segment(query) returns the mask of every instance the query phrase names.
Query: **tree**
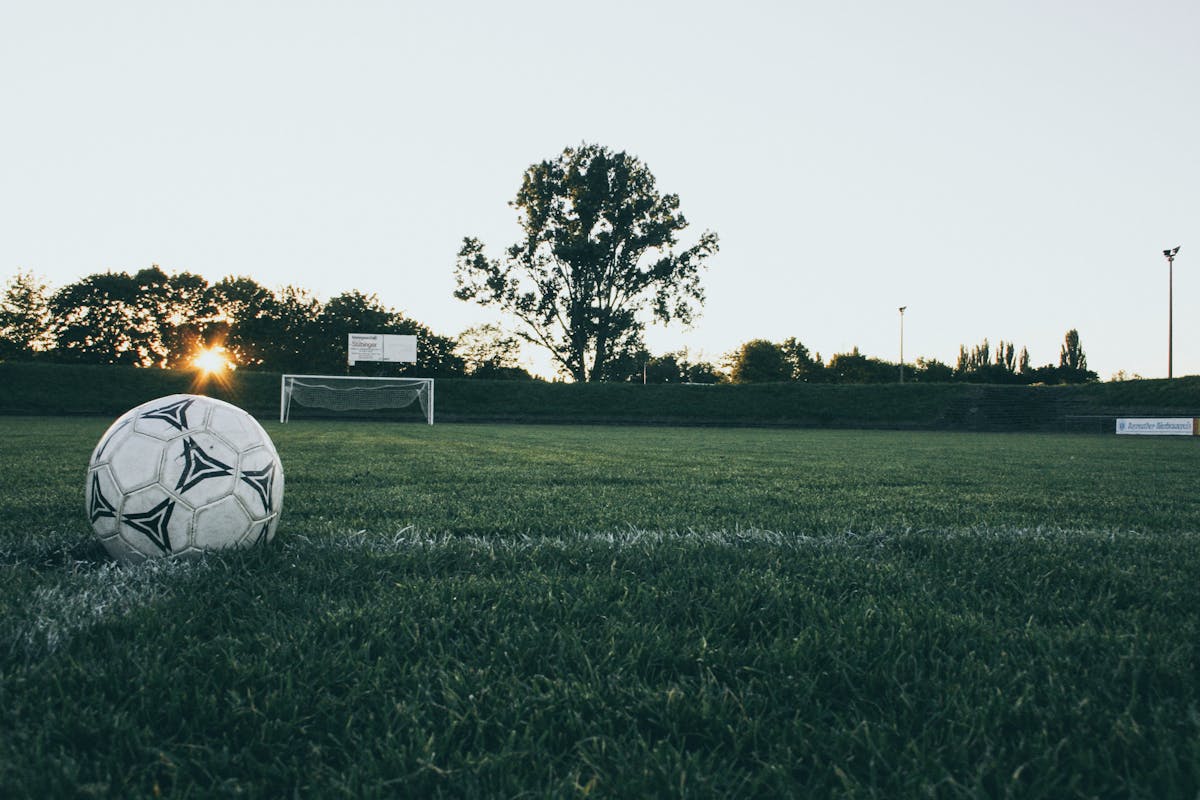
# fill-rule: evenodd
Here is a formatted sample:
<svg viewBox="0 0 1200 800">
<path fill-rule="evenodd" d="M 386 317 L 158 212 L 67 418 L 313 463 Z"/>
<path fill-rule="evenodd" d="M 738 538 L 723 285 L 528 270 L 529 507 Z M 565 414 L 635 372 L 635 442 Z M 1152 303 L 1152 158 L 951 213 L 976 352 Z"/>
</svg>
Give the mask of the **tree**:
<svg viewBox="0 0 1200 800">
<path fill-rule="evenodd" d="M 675 194 L 660 194 L 650 170 L 635 156 L 586 143 L 577 148 L 566 148 L 558 157 L 528 167 L 514 202 L 524 234 L 523 240 L 509 247 L 503 259 L 488 259 L 478 238 L 465 237 L 456 262 L 457 298 L 499 308 L 515 316 L 523 325 L 517 335 L 548 350 L 560 368 L 577 381 L 604 379 L 607 365 L 620 351 L 631 352 L 645 327 L 647 314 L 653 321 L 690 323 L 704 299 L 699 277 L 706 260 L 719 249 L 716 234 L 705 231 L 694 245 L 677 252 L 678 234 L 688 226 Z"/>
<path fill-rule="evenodd" d="M 519 365 L 520 344 L 517 338 L 506 334 L 495 324 L 484 324 L 464 330 L 458 337 L 455 354 L 462 359 L 466 375 L 475 378 L 510 380 L 530 380 L 534 377 Z"/>
<path fill-rule="evenodd" d="M 1060 349 L 1060 367 L 1075 371 L 1087 369 L 1087 359 L 1080 343 L 1079 335 L 1077 329 L 1071 329 L 1066 332 L 1064 343 Z"/>
<path fill-rule="evenodd" d="M 725 378 L 714 364 L 704 361 L 700 361 L 686 364 L 687 369 L 686 374 L 687 382 L 695 384 L 714 384 L 722 382 Z"/>
<path fill-rule="evenodd" d="M 320 301 L 307 289 L 289 285 L 274 293 L 248 328 L 247 332 L 258 348 L 262 367 L 281 372 L 313 372 L 314 349 L 318 341 L 318 321 L 322 308 Z"/>
<path fill-rule="evenodd" d="M 439 335 L 423 324 L 409 318 L 398 312 L 394 311 L 386 333 L 417 336 L 417 363 L 402 365 L 397 374 L 418 377 L 463 377 L 465 372 L 463 359 L 456 353 L 457 341 L 453 338 Z"/>
<path fill-rule="evenodd" d="M 86 363 L 110 363 L 149 366 L 157 362 L 162 352 L 156 324 L 138 309 L 138 282 L 128 273 L 107 272 L 94 274 L 61 288 L 50 297 L 51 330 L 57 355 L 61 359 Z"/>
<path fill-rule="evenodd" d="M 355 289 L 332 297 L 321 309 L 315 321 L 314 338 L 309 369 L 322 373 L 357 372 L 368 372 L 381 369 L 385 365 L 368 362 L 348 369 L 347 357 L 349 333 L 373 333 L 390 334 L 399 333 L 392 328 L 396 313 L 383 305 L 375 294 L 365 294 Z"/>
<path fill-rule="evenodd" d="M 899 365 L 876 358 L 864 356 L 856 345 L 850 353 L 837 353 L 831 358 L 827 369 L 832 380 L 842 383 L 887 383 L 894 382 L 898 375 Z"/>
<path fill-rule="evenodd" d="M 724 378 L 713 364 L 703 361 L 693 361 L 686 348 L 677 352 L 664 354 L 663 356 L 651 359 L 648 365 L 647 378 L 649 382 L 659 382 L 705 384 L 713 384 L 721 382 Z"/>
<path fill-rule="evenodd" d="M 264 338 L 270 327 L 269 317 L 276 302 L 275 294 L 252 279 L 244 276 L 229 276 L 219 281 L 211 287 L 212 300 L 216 310 L 216 318 L 209 330 L 211 339 L 208 344 L 221 344 L 229 357 L 238 365 L 252 367 L 261 366 L 264 360 Z"/>
<path fill-rule="evenodd" d="M 731 367 L 731 380 L 735 383 L 774 382 L 790 381 L 792 377 L 792 367 L 782 347 L 765 339 L 755 339 L 744 343 L 733 357 Z"/>
<path fill-rule="evenodd" d="M 643 370 L 652 357 L 639 332 L 635 332 L 622 339 L 616 347 L 612 348 L 601 371 L 588 378 L 594 381 L 621 382 L 641 382 L 643 378 Z"/>
<path fill-rule="evenodd" d="M 201 276 L 184 271 L 170 276 L 156 264 L 147 269 L 140 270 L 132 277 L 137 289 L 135 305 L 148 330 L 154 331 L 152 345 L 152 365 L 178 367 L 188 364 L 200 347 L 207 346 L 210 326 L 216 322 L 218 314 L 208 281 Z"/>
<path fill-rule="evenodd" d="M 811 382 L 819 381 L 824 379 L 824 367 L 819 355 L 813 356 L 806 346 L 792 336 L 779 345 L 791 367 L 791 378 L 798 381 Z"/>
<path fill-rule="evenodd" d="M 434 334 L 429 328 L 383 305 L 376 295 L 353 290 L 337 295 L 323 305 L 310 291 L 288 285 L 272 297 L 255 317 L 243 321 L 243 328 L 259 350 L 262 367 L 285 372 L 378 373 L 432 377 L 462 376 L 462 360 L 454 354 L 455 340 Z M 362 332 L 418 336 L 417 363 L 363 363 L 352 368 L 347 365 L 348 333 Z"/>
<path fill-rule="evenodd" d="M 50 346 L 52 341 L 49 335 L 50 313 L 47 284 L 31 272 L 18 272 L 9 282 L 0 301 L 0 359 L 14 358 L 27 359 Z"/>
<path fill-rule="evenodd" d="M 1064 343 L 1060 349 L 1059 377 L 1065 383 L 1083 383 L 1097 380 L 1098 376 L 1092 371 L 1087 368 L 1087 359 L 1081 344 L 1077 329 L 1070 329 L 1065 334 Z"/>
<path fill-rule="evenodd" d="M 968 352 L 964 345 L 960 345 L 960 349 L 955 371 L 958 377 L 967 378 L 978 375 L 985 371 L 990 363 L 991 349 L 989 341 L 985 338 L 980 345 L 975 346 Z"/>
<path fill-rule="evenodd" d="M 1018 358 L 1014 343 L 999 341 L 994 353 L 988 340 L 984 339 L 981 344 L 974 347 L 968 352 L 965 346 L 960 345 L 959 358 L 953 374 L 956 379 L 971 382 L 999 384 L 1013 384 L 1025 379 L 1018 374 Z M 1028 352 L 1023 348 L 1020 356 L 1022 364 L 1028 365 Z"/>
<path fill-rule="evenodd" d="M 936 359 L 927 359 L 919 356 L 916 360 L 913 378 L 914 382 L 925 383 L 944 383 L 949 382 L 953 379 L 954 371 L 949 365 Z"/>
<path fill-rule="evenodd" d="M 646 383 L 656 384 L 677 383 L 688 383 L 687 369 L 686 364 L 682 362 L 678 355 L 673 353 L 668 353 L 661 356 L 653 357 L 646 362 L 644 376 Z"/>
<path fill-rule="evenodd" d="M 163 367 L 184 365 L 192 356 L 198 345 L 205 344 L 210 337 L 210 327 L 221 324 L 219 310 L 214 303 L 212 289 L 203 277 L 187 272 L 169 275 L 156 264 L 132 274 L 121 272 L 96 273 L 61 288 L 49 300 L 50 332 L 58 359 L 91 363 L 113 363 Z"/>
<path fill-rule="evenodd" d="M 999 367 L 1002 372 L 1015 376 L 1016 374 L 1016 358 L 1015 347 L 1013 343 L 1000 340 L 997 350 L 995 360 L 995 366 Z"/>
</svg>

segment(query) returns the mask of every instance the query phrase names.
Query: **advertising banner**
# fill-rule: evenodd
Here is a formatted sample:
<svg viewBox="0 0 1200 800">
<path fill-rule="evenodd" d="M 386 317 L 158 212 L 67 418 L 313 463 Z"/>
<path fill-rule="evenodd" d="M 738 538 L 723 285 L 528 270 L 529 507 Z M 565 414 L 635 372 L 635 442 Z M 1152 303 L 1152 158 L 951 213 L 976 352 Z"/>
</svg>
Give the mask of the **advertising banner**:
<svg viewBox="0 0 1200 800">
<path fill-rule="evenodd" d="M 1116 422 L 1116 433 L 1126 435 L 1169 435 L 1188 436 L 1197 435 L 1200 421 L 1195 418 L 1186 417 L 1176 418 L 1119 418 Z"/>
<path fill-rule="evenodd" d="M 353 365 L 359 361 L 392 362 L 416 363 L 417 336 L 411 335 L 368 334 L 353 333 L 348 335 L 348 364 Z"/>
</svg>

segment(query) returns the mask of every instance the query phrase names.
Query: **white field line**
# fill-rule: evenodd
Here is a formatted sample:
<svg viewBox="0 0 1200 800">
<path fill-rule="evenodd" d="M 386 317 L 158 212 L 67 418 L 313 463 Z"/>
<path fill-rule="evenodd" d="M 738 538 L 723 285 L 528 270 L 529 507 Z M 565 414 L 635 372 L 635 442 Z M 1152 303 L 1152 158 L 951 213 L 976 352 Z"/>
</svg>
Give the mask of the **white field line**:
<svg viewBox="0 0 1200 800">
<path fill-rule="evenodd" d="M 124 566 L 113 563 L 102 564 L 92 569 L 77 569 L 65 576 L 62 583 L 37 588 L 27 600 L 28 619 L 17 631 L 17 642 L 27 653 L 56 651 L 75 634 L 108 620 L 119 618 L 137 609 L 152 605 L 168 595 L 179 576 L 188 571 L 205 568 L 203 561 L 152 560 L 135 566 Z"/>
<path fill-rule="evenodd" d="M 965 538 L 1003 540 L 1047 541 L 1075 537 L 1103 540 L 1153 538 L 1154 534 L 1125 530 L 1080 530 L 1045 527 L 1021 528 L 976 528 L 945 530 L 879 530 L 815 535 L 750 528 L 730 531 L 666 531 L 631 529 L 602 532 L 567 532 L 556 535 L 537 535 L 517 534 L 490 536 L 466 535 L 426 532 L 410 526 L 390 534 L 367 531 L 325 531 L 313 536 L 298 534 L 282 537 L 282 546 L 298 552 L 312 550 L 352 550 L 383 554 L 424 549 L 461 549 L 487 551 L 523 551 L 565 548 L 581 544 L 591 544 L 620 549 L 662 546 L 687 547 L 712 547 L 767 546 L 786 549 L 814 548 L 883 547 L 899 535 L 925 535 L 948 540 Z M 1181 533 L 1173 536 L 1196 535 Z"/>
<path fill-rule="evenodd" d="M 477 552 L 520 552 L 564 550 L 583 543 L 618 550 L 628 549 L 765 546 L 782 549 L 853 549 L 861 552 L 882 548 L 898 535 L 917 534 L 943 539 L 980 538 L 1007 541 L 1062 541 L 1064 537 L 1088 538 L 1094 541 L 1152 539 L 1162 536 L 1126 530 L 1087 531 L 1058 528 L 978 528 L 942 531 L 869 531 L 816 536 L 751 528 L 731 531 L 660 531 L 635 529 L 603 532 L 567 532 L 553 536 L 520 534 L 492 536 L 460 535 L 425 532 L 409 526 L 390 534 L 329 530 L 310 536 L 302 534 L 282 535 L 273 545 L 292 557 L 301 558 L 334 552 L 354 552 L 381 555 L 442 550 Z M 28 654 L 54 652 L 78 632 L 159 602 L 177 589 L 183 577 L 211 567 L 217 561 L 203 558 L 182 560 L 151 560 L 134 566 L 105 563 L 92 568 L 76 565 L 58 584 L 37 588 L 24 604 L 25 610 L 0 631 L 0 647 L 5 639 Z M 1170 533 L 1174 539 L 1198 537 L 1199 532 Z"/>
</svg>

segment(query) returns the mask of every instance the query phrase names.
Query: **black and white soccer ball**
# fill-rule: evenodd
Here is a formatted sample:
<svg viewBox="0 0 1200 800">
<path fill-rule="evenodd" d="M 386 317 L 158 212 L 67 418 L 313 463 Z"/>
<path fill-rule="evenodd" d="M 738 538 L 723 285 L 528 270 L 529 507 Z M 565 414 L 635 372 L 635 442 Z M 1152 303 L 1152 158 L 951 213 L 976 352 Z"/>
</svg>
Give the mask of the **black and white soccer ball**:
<svg viewBox="0 0 1200 800">
<path fill-rule="evenodd" d="M 251 547 L 273 540 L 282 507 L 284 476 L 279 457 L 269 436 L 252 416 L 232 404 L 203 396 L 180 394 L 149 401 L 125 413 L 110 426 L 92 453 L 86 481 L 86 512 L 95 532 L 112 558 L 129 563 L 157 557 L 196 555 L 206 550 Z"/>
</svg>

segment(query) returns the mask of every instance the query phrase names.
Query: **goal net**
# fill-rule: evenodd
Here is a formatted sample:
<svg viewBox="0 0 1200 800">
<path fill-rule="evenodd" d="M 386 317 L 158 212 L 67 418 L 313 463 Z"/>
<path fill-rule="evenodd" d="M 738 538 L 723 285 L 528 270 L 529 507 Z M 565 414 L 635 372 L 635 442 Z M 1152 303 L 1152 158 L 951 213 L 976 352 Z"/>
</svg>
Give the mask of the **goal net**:
<svg viewBox="0 0 1200 800">
<path fill-rule="evenodd" d="M 378 411 L 388 409 L 402 409 L 418 403 L 427 423 L 432 425 L 434 416 L 434 381 L 430 378 L 378 378 L 284 374 L 281 381 L 280 422 L 285 423 L 289 420 L 293 405 L 345 413 Z"/>
</svg>

